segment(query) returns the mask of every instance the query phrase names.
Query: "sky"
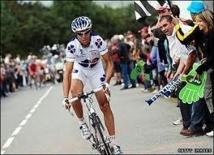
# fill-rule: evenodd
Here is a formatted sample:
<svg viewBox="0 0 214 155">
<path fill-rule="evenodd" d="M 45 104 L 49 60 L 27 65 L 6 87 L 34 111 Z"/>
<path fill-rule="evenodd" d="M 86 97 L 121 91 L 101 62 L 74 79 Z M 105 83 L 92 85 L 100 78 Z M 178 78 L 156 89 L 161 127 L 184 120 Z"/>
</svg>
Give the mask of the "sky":
<svg viewBox="0 0 214 155">
<path fill-rule="evenodd" d="M 43 5 L 48 6 L 49 6 L 54 2 L 52 1 L 40 1 Z"/>
</svg>

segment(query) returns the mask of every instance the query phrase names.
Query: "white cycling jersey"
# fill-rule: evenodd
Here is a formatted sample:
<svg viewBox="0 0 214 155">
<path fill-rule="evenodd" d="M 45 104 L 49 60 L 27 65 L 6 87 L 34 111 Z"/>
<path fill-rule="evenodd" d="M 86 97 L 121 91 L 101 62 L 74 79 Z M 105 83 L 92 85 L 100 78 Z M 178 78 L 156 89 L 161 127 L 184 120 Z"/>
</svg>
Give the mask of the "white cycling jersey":
<svg viewBox="0 0 214 155">
<path fill-rule="evenodd" d="M 100 87 L 105 81 L 105 74 L 101 60 L 101 56 L 107 53 L 108 51 L 106 42 L 98 35 L 93 33 L 91 35 L 91 41 L 89 46 L 85 48 L 82 47 L 80 42 L 75 38 L 74 38 L 67 44 L 66 51 L 66 61 L 70 62 L 74 62 L 74 64 L 72 74 L 72 79 L 77 79 L 81 80 L 85 85 L 87 81 L 88 80 L 91 85 L 93 90 L 94 89 Z"/>
<path fill-rule="evenodd" d="M 82 67 L 87 68 L 92 68 L 96 66 L 102 66 L 102 63 L 100 59 L 101 55 L 103 55 L 108 52 L 106 42 L 98 35 L 92 33 L 91 36 L 91 41 L 89 47 L 85 48 L 82 47 L 79 41 L 75 38 L 74 38 L 67 44 L 66 51 L 66 61 L 77 63 L 81 65 Z"/>
</svg>

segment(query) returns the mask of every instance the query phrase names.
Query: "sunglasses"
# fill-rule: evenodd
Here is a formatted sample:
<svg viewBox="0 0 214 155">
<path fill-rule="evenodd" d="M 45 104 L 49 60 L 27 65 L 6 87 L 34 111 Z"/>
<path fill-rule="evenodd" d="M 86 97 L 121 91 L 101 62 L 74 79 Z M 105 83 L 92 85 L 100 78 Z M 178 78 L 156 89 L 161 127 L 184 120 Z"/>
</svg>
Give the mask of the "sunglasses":
<svg viewBox="0 0 214 155">
<path fill-rule="evenodd" d="M 90 33 L 90 30 L 87 31 L 83 33 L 79 33 L 81 32 L 75 33 L 80 36 L 87 35 Z"/>
</svg>

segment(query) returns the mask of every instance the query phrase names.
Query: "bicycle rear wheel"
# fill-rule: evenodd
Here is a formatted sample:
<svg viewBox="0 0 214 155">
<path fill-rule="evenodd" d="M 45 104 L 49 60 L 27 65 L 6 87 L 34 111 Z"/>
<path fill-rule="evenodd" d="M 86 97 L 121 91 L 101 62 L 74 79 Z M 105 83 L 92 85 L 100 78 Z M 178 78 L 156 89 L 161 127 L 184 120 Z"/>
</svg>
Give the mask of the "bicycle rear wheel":
<svg viewBox="0 0 214 155">
<path fill-rule="evenodd" d="M 111 150 L 109 144 L 105 142 L 107 142 L 104 136 L 104 129 L 102 123 L 100 119 L 96 114 L 92 114 L 92 119 L 94 123 L 94 127 L 98 134 L 99 138 L 99 143 L 103 144 L 104 147 L 99 147 L 97 148 L 98 150 L 101 154 L 106 154 L 104 155 L 108 154 L 111 154 Z"/>
</svg>

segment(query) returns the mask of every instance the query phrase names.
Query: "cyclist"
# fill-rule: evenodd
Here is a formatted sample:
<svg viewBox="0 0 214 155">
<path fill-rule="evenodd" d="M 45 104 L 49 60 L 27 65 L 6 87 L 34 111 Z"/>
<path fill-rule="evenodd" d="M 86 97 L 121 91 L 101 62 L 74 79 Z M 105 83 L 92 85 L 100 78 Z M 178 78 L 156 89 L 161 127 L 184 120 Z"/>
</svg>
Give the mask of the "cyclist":
<svg viewBox="0 0 214 155">
<path fill-rule="evenodd" d="M 29 85 L 32 86 L 32 79 L 36 79 L 34 80 L 38 81 L 39 74 L 38 71 L 38 64 L 36 62 L 36 57 L 34 54 L 30 59 L 28 66 L 29 78 Z"/>
<path fill-rule="evenodd" d="M 87 16 L 81 16 L 74 19 L 71 24 L 71 28 L 75 35 L 67 45 L 66 50 L 66 60 L 64 77 L 63 82 L 63 88 L 64 98 L 63 103 L 67 109 L 69 105 L 67 103 L 69 95 L 69 90 L 73 97 L 78 96 L 79 93 L 83 91 L 84 85 L 86 85 L 87 79 L 93 89 L 100 88 L 104 83 L 107 89 L 105 91 L 110 94 L 110 88 L 109 84 L 114 70 L 113 63 L 108 52 L 106 43 L 104 41 L 99 35 L 92 32 L 92 22 Z M 103 91 L 100 91 L 95 94 L 99 104 L 99 106 L 104 115 L 104 121 L 110 136 L 109 137 L 111 141 L 110 146 L 114 154 L 122 154 L 120 147 L 116 144 L 115 135 L 115 130 L 114 117 L 109 103 Z M 79 120 L 80 128 L 83 138 L 87 140 L 91 138 L 91 133 L 84 119 L 82 105 L 79 100 L 77 100 L 71 104 Z M 105 62 L 106 66 L 106 75 L 101 61 L 102 57 Z"/>
</svg>

